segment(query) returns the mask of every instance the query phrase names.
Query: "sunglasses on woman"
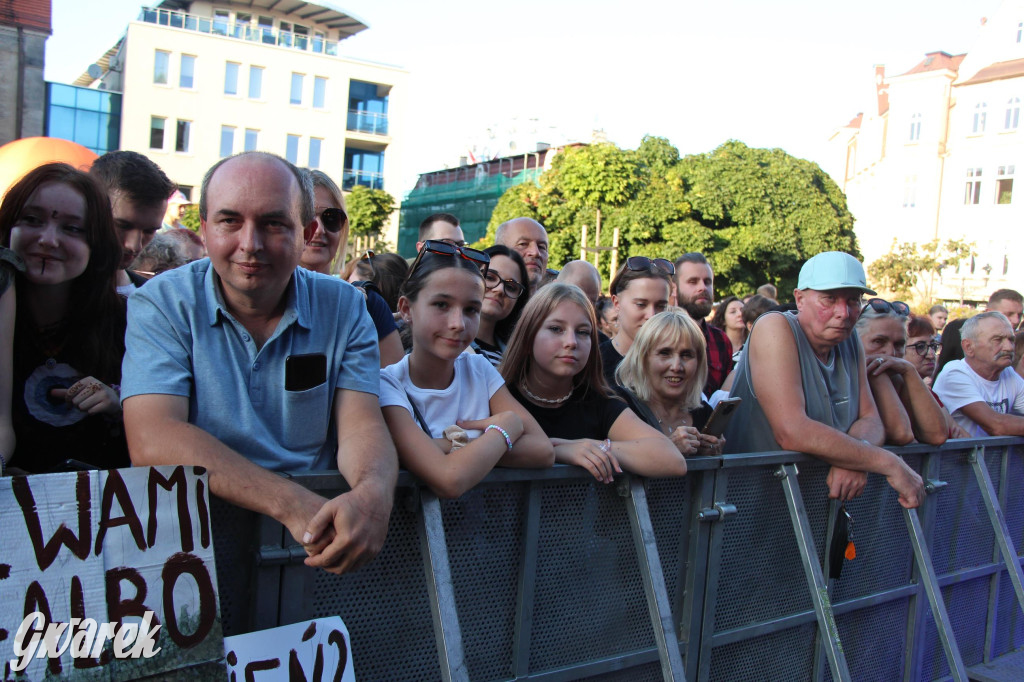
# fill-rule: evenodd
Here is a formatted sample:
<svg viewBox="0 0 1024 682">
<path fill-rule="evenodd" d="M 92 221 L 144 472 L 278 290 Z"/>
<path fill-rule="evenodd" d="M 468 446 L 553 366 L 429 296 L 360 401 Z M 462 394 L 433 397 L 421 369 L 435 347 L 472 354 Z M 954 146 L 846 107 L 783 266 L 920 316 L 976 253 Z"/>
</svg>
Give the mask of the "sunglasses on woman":
<svg viewBox="0 0 1024 682">
<path fill-rule="evenodd" d="M 878 313 L 885 313 L 892 312 L 899 316 L 909 316 L 910 312 L 909 306 L 905 303 L 901 301 L 895 301 L 891 302 L 878 298 L 872 298 L 865 303 L 861 310 L 862 314 L 869 307 L 874 311 Z"/>
<path fill-rule="evenodd" d="M 467 247 L 460 247 L 441 240 L 426 240 L 409 270 L 405 280 L 409 279 L 415 271 L 426 253 L 449 256 L 458 256 L 477 264 L 486 280 L 490 260 L 490 256 L 485 252 Z"/>
<path fill-rule="evenodd" d="M 632 271 L 654 271 L 661 272 L 670 276 L 675 275 L 675 265 L 670 261 L 663 258 L 658 258 L 652 259 L 642 256 L 633 256 L 626 259 L 626 268 Z"/>
<path fill-rule="evenodd" d="M 933 354 L 937 354 L 941 348 L 941 344 L 937 342 L 926 342 L 922 341 L 914 344 L 908 344 L 906 348 L 911 348 L 921 357 L 925 357 L 928 350 L 930 350 Z"/>
<path fill-rule="evenodd" d="M 374 251 L 368 249 L 363 255 L 360 260 L 360 265 L 368 267 L 372 277 L 375 273 L 375 267 L 373 263 L 373 259 L 375 255 Z"/>
<path fill-rule="evenodd" d="M 347 218 L 346 214 L 343 210 L 335 208 L 325 208 L 318 216 L 325 230 L 332 233 L 336 233 L 340 231 Z"/>
<path fill-rule="evenodd" d="M 494 289 L 503 284 L 505 295 L 512 299 L 516 299 L 520 297 L 526 288 L 520 283 L 513 279 L 502 279 L 497 272 L 488 270 L 485 275 L 485 285 L 487 289 Z"/>
</svg>

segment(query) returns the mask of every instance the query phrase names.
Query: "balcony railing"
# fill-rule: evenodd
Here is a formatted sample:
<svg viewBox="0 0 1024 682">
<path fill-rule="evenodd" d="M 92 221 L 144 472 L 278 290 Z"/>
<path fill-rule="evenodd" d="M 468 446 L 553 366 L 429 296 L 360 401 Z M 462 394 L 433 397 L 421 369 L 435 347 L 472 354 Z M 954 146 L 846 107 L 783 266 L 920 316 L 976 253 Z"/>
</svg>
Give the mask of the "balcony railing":
<svg viewBox="0 0 1024 682">
<path fill-rule="evenodd" d="M 336 56 L 338 42 L 327 40 L 321 37 L 312 36 L 244 23 L 230 22 L 224 19 L 201 16 L 160 8 L 142 8 L 138 20 L 148 23 L 243 40 Z"/>
<path fill-rule="evenodd" d="M 388 115 L 384 113 L 379 113 L 353 110 L 348 111 L 347 130 L 379 135 L 388 135 Z"/>
<path fill-rule="evenodd" d="M 347 191 L 351 190 L 357 185 L 361 185 L 373 189 L 383 189 L 383 175 L 382 173 L 345 169 L 343 173 L 343 182 L 342 189 Z"/>
</svg>

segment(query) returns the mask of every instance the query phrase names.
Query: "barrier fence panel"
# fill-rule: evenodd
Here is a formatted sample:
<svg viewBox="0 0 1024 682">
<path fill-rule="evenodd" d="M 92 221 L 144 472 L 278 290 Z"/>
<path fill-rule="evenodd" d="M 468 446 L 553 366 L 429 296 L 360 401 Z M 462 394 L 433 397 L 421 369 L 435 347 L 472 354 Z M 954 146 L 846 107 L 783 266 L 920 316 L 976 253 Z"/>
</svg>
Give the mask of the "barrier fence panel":
<svg viewBox="0 0 1024 682">
<path fill-rule="evenodd" d="M 304 552 L 277 523 L 220 503 L 212 506 L 225 635 L 340 614 L 350 630 L 357 679 L 505 679 L 748 680 L 845 679 L 934 680 L 951 676 L 950 659 L 968 667 L 992 661 L 1024 645 L 1024 616 L 993 529 L 993 518 L 1005 521 L 1008 548 L 1019 558 L 1024 541 L 1024 491 L 1012 482 L 1024 480 L 1024 438 L 950 442 L 940 448 L 913 446 L 897 450 L 923 477 L 941 483 L 917 512 L 904 518 L 895 493 L 881 476 L 871 476 L 863 495 L 845 505 L 853 519 L 856 560 L 845 562 L 841 577 L 812 591 L 794 527 L 807 533 L 806 555 L 820 571 L 828 529 L 827 465 L 797 453 L 757 453 L 693 459 L 686 478 L 643 480 L 626 476 L 612 485 L 599 485 L 583 470 L 561 466 L 539 471 L 497 470 L 472 491 L 455 500 L 438 500 L 401 473 L 387 540 L 379 557 L 361 571 L 339 577 L 303 566 Z M 948 616 L 951 656 L 945 654 L 925 585 L 933 572 Z M 328 497 L 345 489 L 340 475 L 306 475 L 295 479 Z M 822 618 L 833 613 L 837 632 L 831 665 L 818 631 L 815 598 Z M 983 479 L 973 468 L 983 464 L 1002 514 L 988 511 Z M 917 570 L 911 532 L 931 561 L 924 572 Z M 776 474 L 787 463 L 800 473 L 788 480 Z M 985 444 L 982 458 L 972 461 L 977 444 Z"/>
</svg>

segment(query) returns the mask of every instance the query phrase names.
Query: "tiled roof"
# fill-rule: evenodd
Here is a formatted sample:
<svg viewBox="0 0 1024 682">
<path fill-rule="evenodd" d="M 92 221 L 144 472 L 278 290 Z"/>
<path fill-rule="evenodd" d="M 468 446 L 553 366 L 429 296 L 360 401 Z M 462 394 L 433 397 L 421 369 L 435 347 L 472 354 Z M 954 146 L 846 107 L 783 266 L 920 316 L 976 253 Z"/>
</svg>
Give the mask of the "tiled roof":
<svg viewBox="0 0 1024 682">
<path fill-rule="evenodd" d="M 859 113 L 844 127 L 849 128 L 855 128 L 860 129 L 863 118 L 863 113 Z"/>
<path fill-rule="evenodd" d="M 905 73 L 899 75 L 903 76 L 932 71 L 945 70 L 957 71 L 966 54 L 952 55 L 939 51 L 937 52 L 926 53 L 925 59 Z"/>
<path fill-rule="evenodd" d="M 1018 59 L 1009 61 L 995 63 L 980 70 L 968 80 L 956 85 L 967 85 L 1024 76 L 1024 59 Z"/>
</svg>

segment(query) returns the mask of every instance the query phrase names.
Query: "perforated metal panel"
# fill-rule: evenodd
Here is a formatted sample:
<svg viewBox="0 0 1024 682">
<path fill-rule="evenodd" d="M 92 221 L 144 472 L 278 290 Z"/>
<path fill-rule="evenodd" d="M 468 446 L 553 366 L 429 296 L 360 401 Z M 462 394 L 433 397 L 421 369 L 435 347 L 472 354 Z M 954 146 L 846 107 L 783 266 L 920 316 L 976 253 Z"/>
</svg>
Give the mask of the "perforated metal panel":
<svg viewBox="0 0 1024 682">
<path fill-rule="evenodd" d="M 898 680 L 902 678 L 904 663 L 904 641 L 902 634 L 905 630 L 908 616 L 909 598 L 891 602 L 837 616 L 837 625 L 851 674 L 852 680 Z"/>
<path fill-rule="evenodd" d="M 989 579 L 985 577 L 943 587 L 942 593 L 961 655 L 966 666 L 982 662 L 985 634 L 985 615 L 987 610 Z M 924 670 L 924 679 L 935 680 L 950 673 L 937 633 L 935 622 L 929 618 Z"/>
<path fill-rule="evenodd" d="M 811 679 L 809 662 L 812 660 L 815 629 L 813 625 L 805 625 L 800 627 L 787 629 L 767 635 L 715 648 L 712 654 L 710 676 L 711 682 L 791 682 Z"/>
<path fill-rule="evenodd" d="M 587 682 L 662 682 L 663 679 L 659 663 L 650 663 L 645 665 L 635 667 L 624 670 L 616 671 L 579 679 Z"/>
<path fill-rule="evenodd" d="M 685 563 L 688 551 L 687 534 L 690 518 L 691 492 L 694 476 L 678 479 L 661 479 L 648 481 L 646 488 L 652 523 L 669 599 L 673 609 L 673 615 L 677 623 L 680 614 L 675 610 L 681 596 L 678 592 L 686 586 L 680 584 L 681 570 L 685 569 Z"/>
<path fill-rule="evenodd" d="M 215 564 L 217 569 L 218 591 L 220 603 L 222 628 L 225 637 L 250 631 L 254 606 L 251 594 L 252 575 L 255 564 L 254 559 L 258 545 L 257 539 L 258 515 L 234 506 L 216 497 L 210 495 L 210 511 Z"/>
<path fill-rule="evenodd" d="M 442 505 L 444 526 L 467 666 L 471 680 L 505 679 L 511 676 L 512 650 L 519 570 L 523 552 L 522 536 L 527 486 L 523 484 L 512 486 L 479 486 L 457 500 L 445 500 Z"/>
<path fill-rule="evenodd" d="M 993 530 L 973 471 L 965 453 L 943 457 L 940 478 L 949 484 L 935 495 L 938 507 L 937 524 L 933 532 L 931 550 L 935 572 L 940 575 L 964 568 L 986 564 L 992 561 L 994 542 Z"/>
<path fill-rule="evenodd" d="M 550 484 L 543 487 L 539 554 L 530 670 L 540 671 L 655 646 L 624 502 L 612 487 L 587 482 Z"/>
</svg>

